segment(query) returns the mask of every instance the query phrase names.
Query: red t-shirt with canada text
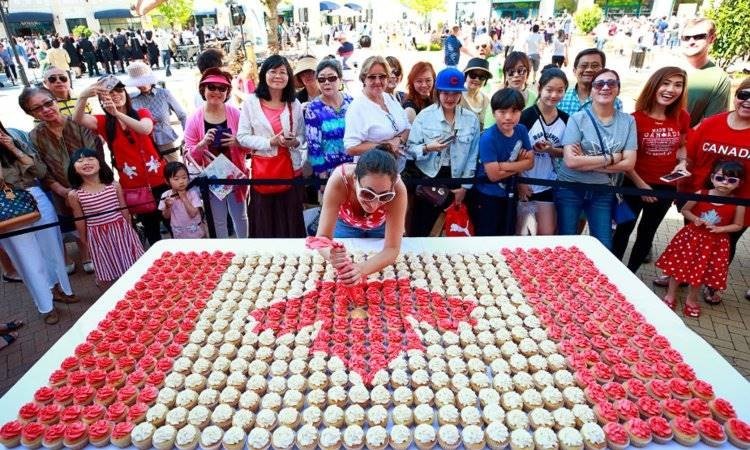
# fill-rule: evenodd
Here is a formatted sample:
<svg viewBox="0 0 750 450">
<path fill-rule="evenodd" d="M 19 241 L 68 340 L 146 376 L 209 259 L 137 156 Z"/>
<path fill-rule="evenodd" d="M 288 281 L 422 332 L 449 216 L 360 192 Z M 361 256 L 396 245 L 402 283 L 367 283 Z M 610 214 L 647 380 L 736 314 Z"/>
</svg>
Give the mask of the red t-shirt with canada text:
<svg viewBox="0 0 750 450">
<path fill-rule="evenodd" d="M 114 140 L 108 144 L 113 156 L 115 165 L 119 175 L 119 181 L 123 188 L 135 188 L 147 186 L 154 187 L 160 186 L 165 184 L 163 173 L 165 162 L 156 149 L 153 140 L 150 135 L 142 135 L 128 128 L 124 129 L 117 123 Z M 107 142 L 106 121 L 106 115 L 95 115 L 97 122 L 97 131 L 103 139 Z M 137 111 L 139 117 L 153 119 L 148 109 L 141 109 Z"/>
<path fill-rule="evenodd" d="M 739 187 L 732 193 L 736 197 L 750 199 L 750 128 L 742 130 L 737 130 L 730 128 L 727 121 L 729 112 L 718 114 L 705 119 L 689 134 L 687 148 L 689 164 L 688 170 L 693 174 L 682 186 L 682 190 L 692 193 L 701 190 L 710 179 L 712 167 L 716 161 L 737 161 L 744 166 L 745 176 Z M 745 226 L 750 226 L 750 208 L 746 208 L 745 221 Z"/>
<path fill-rule="evenodd" d="M 648 184 L 665 184 L 659 178 L 672 172 L 677 162 L 677 152 L 680 148 L 681 140 L 689 131 L 690 117 L 686 110 L 682 110 L 677 118 L 669 118 L 665 120 L 658 120 L 649 116 L 643 111 L 637 111 L 633 113 L 636 122 L 638 147 L 635 168 L 636 173 Z"/>
</svg>

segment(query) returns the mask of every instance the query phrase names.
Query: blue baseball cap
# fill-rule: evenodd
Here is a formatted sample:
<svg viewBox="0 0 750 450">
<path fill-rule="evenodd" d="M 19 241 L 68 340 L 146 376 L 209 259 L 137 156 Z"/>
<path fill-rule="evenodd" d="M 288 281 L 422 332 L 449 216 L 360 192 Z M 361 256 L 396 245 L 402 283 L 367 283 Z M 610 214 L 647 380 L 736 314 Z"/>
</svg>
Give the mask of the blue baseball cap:
<svg viewBox="0 0 750 450">
<path fill-rule="evenodd" d="M 439 91 L 452 92 L 462 92 L 467 90 L 464 85 L 465 83 L 465 78 L 463 73 L 457 69 L 452 67 L 448 67 L 442 70 L 436 75 L 435 89 Z"/>
</svg>

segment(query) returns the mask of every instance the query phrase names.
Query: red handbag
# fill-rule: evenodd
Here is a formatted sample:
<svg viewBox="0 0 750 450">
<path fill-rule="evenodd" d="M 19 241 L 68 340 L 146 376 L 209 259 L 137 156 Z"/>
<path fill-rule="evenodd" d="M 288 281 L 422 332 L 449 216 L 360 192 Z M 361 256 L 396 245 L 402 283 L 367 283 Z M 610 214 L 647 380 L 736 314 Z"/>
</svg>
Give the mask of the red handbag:
<svg viewBox="0 0 750 450">
<path fill-rule="evenodd" d="M 469 217 L 468 210 L 465 204 L 463 203 L 457 205 L 452 205 L 445 209 L 444 235 L 450 237 L 466 237 L 474 235 L 474 228 Z"/>
<path fill-rule="evenodd" d="M 156 211 L 157 207 L 155 199 L 151 189 L 152 188 L 148 187 L 128 188 L 124 188 L 123 191 L 124 200 L 131 214 L 146 214 Z"/>
<path fill-rule="evenodd" d="M 252 178 L 265 179 L 281 179 L 290 180 L 294 178 L 294 174 L 291 156 L 289 149 L 284 147 L 279 147 L 275 156 L 270 157 L 255 155 L 252 157 L 251 170 Z M 289 184 L 283 185 L 253 185 L 252 189 L 257 192 L 263 194 L 276 194 L 288 191 L 292 187 Z M 293 115 L 290 103 L 287 103 L 290 117 L 290 129 L 293 133 Z"/>
</svg>

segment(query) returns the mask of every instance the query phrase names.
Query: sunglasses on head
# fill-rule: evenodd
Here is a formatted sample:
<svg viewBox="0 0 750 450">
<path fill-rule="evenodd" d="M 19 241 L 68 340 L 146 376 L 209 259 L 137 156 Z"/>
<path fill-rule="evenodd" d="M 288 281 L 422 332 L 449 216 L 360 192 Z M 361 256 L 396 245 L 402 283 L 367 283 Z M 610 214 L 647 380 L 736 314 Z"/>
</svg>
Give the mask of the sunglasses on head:
<svg viewBox="0 0 750 450">
<path fill-rule="evenodd" d="M 476 79 L 483 81 L 487 80 L 489 78 L 488 75 L 482 72 L 474 71 L 469 71 L 467 75 L 469 78 Z"/>
<path fill-rule="evenodd" d="M 38 112 L 45 108 L 52 108 L 56 103 L 56 101 L 52 99 L 49 99 L 42 104 L 29 109 L 32 114 Z"/>
<path fill-rule="evenodd" d="M 227 92 L 228 88 L 228 86 L 220 84 L 212 84 L 208 83 L 210 84 L 206 84 L 206 88 L 211 92 L 218 91 L 222 93 Z"/>
<path fill-rule="evenodd" d="M 381 193 L 377 193 L 368 188 L 363 187 L 359 184 L 359 180 L 356 180 L 357 194 L 363 201 L 377 201 L 381 203 L 387 203 L 393 200 L 396 194 L 393 190 Z"/>
<path fill-rule="evenodd" d="M 618 80 L 614 79 L 609 79 L 607 80 L 597 80 L 592 83 L 592 87 L 599 90 L 606 86 L 612 89 L 620 86 L 620 82 Z"/>
<path fill-rule="evenodd" d="M 110 92 L 120 93 L 124 93 L 126 90 L 127 89 L 123 86 L 120 86 L 112 88 Z"/>
<path fill-rule="evenodd" d="M 513 69 L 509 70 L 506 72 L 508 77 L 513 77 L 517 75 L 519 76 L 523 76 L 527 75 L 528 72 L 526 68 L 521 68 L 517 69 Z"/>
<path fill-rule="evenodd" d="M 366 79 L 372 81 L 378 80 L 379 81 L 383 81 L 387 79 L 388 77 L 387 75 L 383 74 L 378 74 L 374 75 L 368 75 L 367 74 Z"/>
<path fill-rule="evenodd" d="M 739 183 L 740 179 L 736 177 L 733 177 L 721 175 L 714 175 L 713 177 L 714 181 L 720 182 L 725 182 L 729 184 L 735 184 Z"/>
<path fill-rule="evenodd" d="M 750 100 L 750 89 L 746 89 L 748 90 L 738 90 L 735 95 L 738 100 L 745 101 Z"/>
<path fill-rule="evenodd" d="M 319 84 L 323 84 L 326 82 L 331 83 L 335 83 L 340 78 L 336 75 L 332 75 L 325 77 L 321 76 L 317 78 L 317 80 Z"/>
<path fill-rule="evenodd" d="M 65 83 L 69 82 L 68 81 L 68 77 L 64 75 L 50 75 L 47 79 L 47 81 L 51 83 L 55 83 L 59 81 Z"/>
<path fill-rule="evenodd" d="M 692 39 L 698 41 L 707 39 L 708 35 L 707 33 L 699 33 L 701 34 L 689 35 L 685 35 L 681 36 L 681 40 L 685 42 L 687 42 L 691 40 Z"/>
</svg>

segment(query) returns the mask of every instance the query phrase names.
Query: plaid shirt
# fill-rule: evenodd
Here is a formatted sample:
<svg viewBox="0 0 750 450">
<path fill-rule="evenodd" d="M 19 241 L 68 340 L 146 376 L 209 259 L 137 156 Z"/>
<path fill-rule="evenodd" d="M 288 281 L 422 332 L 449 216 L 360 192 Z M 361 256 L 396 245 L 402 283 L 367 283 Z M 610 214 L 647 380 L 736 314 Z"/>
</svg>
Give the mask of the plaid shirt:
<svg viewBox="0 0 750 450">
<path fill-rule="evenodd" d="M 145 94 L 140 93 L 132 97 L 131 101 L 133 106 L 136 110 L 141 109 L 148 109 L 151 113 L 154 126 L 152 134 L 155 142 L 158 146 L 162 146 L 172 143 L 178 139 L 178 135 L 171 126 L 171 112 L 174 111 L 184 130 L 186 122 L 187 116 L 182 107 L 169 90 L 157 87 L 153 87 L 150 92 Z"/>
<path fill-rule="evenodd" d="M 557 107 L 571 116 L 575 113 L 590 105 L 592 101 L 590 95 L 582 104 L 579 98 L 577 91 L 577 85 L 575 85 L 568 89 Z M 618 96 L 615 100 L 615 106 L 616 110 L 622 110 L 622 102 Z"/>
</svg>

